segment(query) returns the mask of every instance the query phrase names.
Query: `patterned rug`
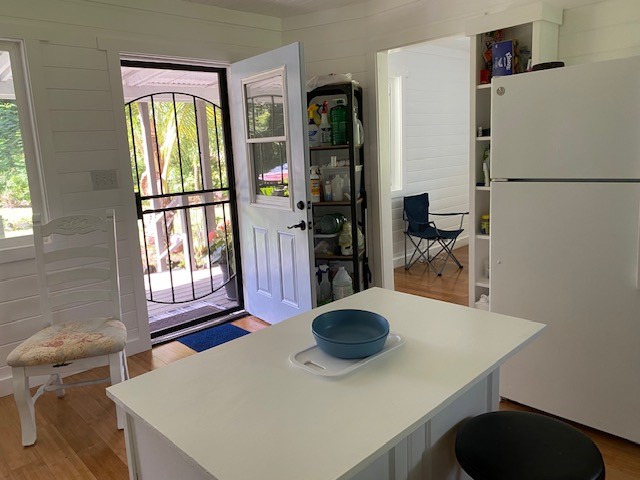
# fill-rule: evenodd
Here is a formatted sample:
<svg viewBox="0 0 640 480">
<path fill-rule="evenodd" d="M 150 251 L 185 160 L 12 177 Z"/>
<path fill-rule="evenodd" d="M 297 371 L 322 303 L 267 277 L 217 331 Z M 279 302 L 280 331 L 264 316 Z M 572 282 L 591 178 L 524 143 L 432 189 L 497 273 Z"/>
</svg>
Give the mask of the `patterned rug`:
<svg viewBox="0 0 640 480">
<path fill-rule="evenodd" d="M 250 333 L 250 332 L 229 323 L 227 323 L 213 327 L 178 338 L 177 341 L 198 352 L 200 352 L 235 339 Z"/>
</svg>

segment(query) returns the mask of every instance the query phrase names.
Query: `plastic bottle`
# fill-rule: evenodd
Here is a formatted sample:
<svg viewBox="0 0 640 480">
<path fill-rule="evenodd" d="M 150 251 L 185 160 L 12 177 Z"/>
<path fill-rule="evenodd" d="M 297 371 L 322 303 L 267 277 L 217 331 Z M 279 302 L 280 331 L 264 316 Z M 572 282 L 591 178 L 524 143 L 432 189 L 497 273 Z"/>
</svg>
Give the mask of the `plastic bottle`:
<svg viewBox="0 0 640 480">
<path fill-rule="evenodd" d="M 327 181 L 324 182 L 324 189 L 323 193 L 324 197 L 323 198 L 325 202 L 329 202 L 333 200 L 331 186 L 331 182 L 327 180 Z"/>
<path fill-rule="evenodd" d="M 348 143 L 347 134 L 347 108 L 343 99 L 335 99 L 335 105 L 330 112 L 330 121 L 332 130 L 331 132 L 332 138 L 331 136 L 332 145 L 345 145 Z"/>
<path fill-rule="evenodd" d="M 331 186 L 333 201 L 343 201 L 343 180 L 340 176 L 336 174 L 331 181 Z"/>
<path fill-rule="evenodd" d="M 338 242 L 341 249 L 341 255 L 350 255 L 353 253 L 352 242 L 352 226 L 350 221 L 346 221 L 343 226 L 341 233 L 339 235 Z"/>
<path fill-rule="evenodd" d="M 320 177 L 318 173 L 318 166 L 310 166 L 310 185 L 311 199 L 312 203 L 320 202 L 321 198 L 320 191 L 321 190 Z"/>
<path fill-rule="evenodd" d="M 347 272 L 346 273 L 345 267 L 341 266 L 333 279 L 332 284 L 333 296 L 333 300 L 338 300 L 346 297 L 353 294 L 353 289 L 352 282 L 351 278 Z"/>
<path fill-rule="evenodd" d="M 364 128 L 362 123 L 358 116 L 358 108 L 354 103 L 354 144 L 357 146 L 361 146 L 364 141 Z"/>
<path fill-rule="evenodd" d="M 331 301 L 332 297 L 332 285 L 328 277 L 329 265 L 319 265 L 321 280 L 319 290 L 318 301 L 318 305 L 326 304 Z"/>
<path fill-rule="evenodd" d="M 351 189 L 350 178 L 348 173 L 346 173 L 342 176 L 343 184 L 343 195 L 346 200 L 350 201 L 351 199 Z"/>
<path fill-rule="evenodd" d="M 320 133 L 320 146 L 331 146 L 331 132 L 332 128 L 329 122 L 328 117 L 328 103 L 326 100 L 323 105 L 323 110 L 321 114 Z"/>
<path fill-rule="evenodd" d="M 316 124 L 314 119 L 315 115 L 315 111 L 318 109 L 318 105 L 313 104 L 309 106 L 308 111 L 309 120 L 308 127 L 309 147 L 316 147 L 320 146 L 320 137 L 319 128 Z"/>
<path fill-rule="evenodd" d="M 320 288 L 321 274 L 320 268 L 316 265 L 315 271 L 316 289 L 317 305 L 321 305 L 321 292 Z"/>
</svg>

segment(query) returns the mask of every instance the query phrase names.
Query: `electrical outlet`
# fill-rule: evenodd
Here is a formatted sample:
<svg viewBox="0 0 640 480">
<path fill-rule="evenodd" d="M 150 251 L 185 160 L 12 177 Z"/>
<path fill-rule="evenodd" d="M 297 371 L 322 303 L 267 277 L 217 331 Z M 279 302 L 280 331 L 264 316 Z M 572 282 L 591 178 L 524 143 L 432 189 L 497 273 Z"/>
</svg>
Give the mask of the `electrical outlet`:
<svg viewBox="0 0 640 480">
<path fill-rule="evenodd" d="M 94 170 L 90 172 L 93 190 L 98 190 L 115 189 L 118 187 L 117 176 L 116 170 L 112 169 L 107 170 Z"/>
</svg>

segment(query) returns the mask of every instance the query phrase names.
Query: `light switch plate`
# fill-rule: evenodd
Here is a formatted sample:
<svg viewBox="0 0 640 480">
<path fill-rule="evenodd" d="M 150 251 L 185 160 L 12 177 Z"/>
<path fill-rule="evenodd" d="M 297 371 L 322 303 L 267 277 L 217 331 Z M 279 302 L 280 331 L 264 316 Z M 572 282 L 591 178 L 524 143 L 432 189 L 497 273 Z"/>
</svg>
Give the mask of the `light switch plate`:
<svg viewBox="0 0 640 480">
<path fill-rule="evenodd" d="M 117 172 L 113 168 L 108 170 L 94 170 L 90 172 L 93 190 L 99 190 L 114 189 L 118 188 L 117 176 Z"/>
</svg>

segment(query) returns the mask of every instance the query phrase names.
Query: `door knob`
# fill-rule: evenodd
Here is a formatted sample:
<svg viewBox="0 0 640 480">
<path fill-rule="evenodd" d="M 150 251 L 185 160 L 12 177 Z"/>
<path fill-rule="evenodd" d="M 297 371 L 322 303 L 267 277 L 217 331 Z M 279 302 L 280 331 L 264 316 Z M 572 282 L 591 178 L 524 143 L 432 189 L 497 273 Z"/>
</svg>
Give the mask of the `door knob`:
<svg viewBox="0 0 640 480">
<path fill-rule="evenodd" d="M 287 227 L 288 229 L 299 228 L 304 231 L 305 229 L 306 231 L 306 222 L 303 220 L 302 220 L 297 224 L 295 224 Z"/>
</svg>

